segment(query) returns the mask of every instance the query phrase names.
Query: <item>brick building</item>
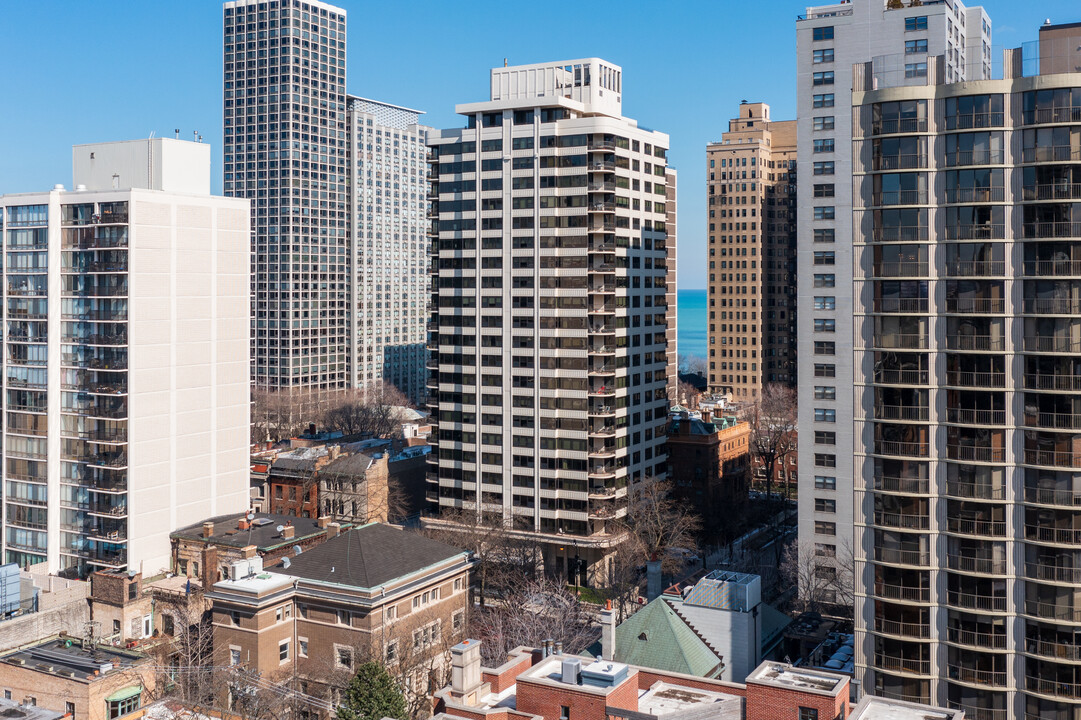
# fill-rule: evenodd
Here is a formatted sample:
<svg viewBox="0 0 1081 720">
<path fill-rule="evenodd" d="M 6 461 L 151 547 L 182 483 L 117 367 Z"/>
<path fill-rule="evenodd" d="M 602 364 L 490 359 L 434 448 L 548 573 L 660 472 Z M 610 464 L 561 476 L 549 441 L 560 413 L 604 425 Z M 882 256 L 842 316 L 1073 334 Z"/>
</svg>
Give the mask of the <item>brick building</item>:
<svg viewBox="0 0 1081 720">
<path fill-rule="evenodd" d="M 160 577 L 147 583 L 139 572 L 133 575 L 122 572 L 99 571 L 90 575 L 90 618 L 97 624 L 96 633 L 101 640 L 130 646 L 141 645 L 173 636 L 183 624 L 199 622 L 207 608 L 202 597 L 200 580 L 180 576 Z"/>
<path fill-rule="evenodd" d="M 350 523 L 332 523 L 326 516 L 315 519 L 268 513 L 251 513 L 255 516 L 249 521 L 245 512 L 211 518 L 201 523 L 182 528 L 171 533 L 171 569 L 175 574 L 199 579 L 204 587 L 208 587 L 227 575 L 229 568 L 236 562 L 257 557 L 268 566 L 285 556 L 293 554 L 295 546 L 305 550 L 336 536 L 342 529 L 351 527 Z"/>
<path fill-rule="evenodd" d="M 450 647 L 462 637 L 469 600 L 469 574 L 473 562 L 468 552 L 384 524 L 372 524 L 348 531 L 312 549 L 282 560 L 274 569 L 218 582 L 205 596 L 212 602 L 215 665 L 244 665 L 279 683 L 295 683 L 296 690 L 339 702 L 337 692 L 348 682 L 358 664 L 371 659 L 383 662 L 404 686 L 424 690 L 444 684 Z"/>
<path fill-rule="evenodd" d="M 854 707 L 853 688 L 847 675 L 793 667 L 784 663 L 763 662 L 741 684 L 673 673 L 584 656 L 562 655 L 547 649 L 516 648 L 498 668 L 482 668 L 479 640 L 465 640 L 452 648 L 452 683 L 436 693 L 434 708 L 437 720 L 672 720 L 688 718 L 707 718 L 714 720 L 841 720 L 845 718 L 907 720 L 963 720 L 963 712 L 876 698 L 865 699 Z"/>
<path fill-rule="evenodd" d="M 153 695 L 155 687 L 155 673 L 151 659 L 146 654 L 98 643 L 84 646 L 83 640 L 59 634 L 0 657 L 0 690 L 4 697 L 70 715 L 73 720 L 116 720 L 134 715 Z"/>
<path fill-rule="evenodd" d="M 668 430 L 668 471 L 674 494 L 693 507 L 702 516 L 705 533 L 715 537 L 725 534 L 731 521 L 739 517 L 739 509 L 747 503 L 750 474 L 750 425 L 730 417 L 722 417 L 712 421 L 708 413 L 703 414 L 701 419 L 683 413 L 671 421 Z"/>
</svg>

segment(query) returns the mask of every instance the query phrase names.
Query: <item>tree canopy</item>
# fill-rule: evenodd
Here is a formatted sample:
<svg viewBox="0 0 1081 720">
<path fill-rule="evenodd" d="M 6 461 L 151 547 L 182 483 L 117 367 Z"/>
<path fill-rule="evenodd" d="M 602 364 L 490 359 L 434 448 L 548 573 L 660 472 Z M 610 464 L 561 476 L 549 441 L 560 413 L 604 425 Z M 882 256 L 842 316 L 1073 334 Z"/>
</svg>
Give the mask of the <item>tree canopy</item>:
<svg viewBox="0 0 1081 720">
<path fill-rule="evenodd" d="M 384 717 L 406 720 L 407 715 L 405 699 L 399 687 L 383 666 L 375 662 L 367 662 L 360 665 L 342 696 L 342 702 L 337 711 L 337 717 L 341 720 L 379 720 Z"/>
</svg>

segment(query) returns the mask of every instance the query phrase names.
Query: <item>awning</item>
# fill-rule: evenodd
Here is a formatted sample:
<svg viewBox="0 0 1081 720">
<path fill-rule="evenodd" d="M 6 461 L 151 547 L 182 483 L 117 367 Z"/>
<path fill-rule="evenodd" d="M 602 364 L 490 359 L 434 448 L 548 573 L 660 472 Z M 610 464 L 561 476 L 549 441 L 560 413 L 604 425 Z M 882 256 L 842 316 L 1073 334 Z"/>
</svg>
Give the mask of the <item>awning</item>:
<svg viewBox="0 0 1081 720">
<path fill-rule="evenodd" d="M 105 698 L 106 702 L 117 702 L 126 700 L 132 697 L 137 696 L 141 693 L 143 689 L 141 685 L 134 685 L 117 691 Z"/>
</svg>

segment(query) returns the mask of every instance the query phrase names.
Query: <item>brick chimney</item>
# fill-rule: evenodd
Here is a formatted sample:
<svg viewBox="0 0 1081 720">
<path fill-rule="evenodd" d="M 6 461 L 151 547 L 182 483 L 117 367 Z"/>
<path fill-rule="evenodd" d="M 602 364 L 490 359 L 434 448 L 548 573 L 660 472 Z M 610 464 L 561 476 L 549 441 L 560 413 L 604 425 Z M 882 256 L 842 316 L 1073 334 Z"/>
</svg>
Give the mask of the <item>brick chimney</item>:
<svg viewBox="0 0 1081 720">
<path fill-rule="evenodd" d="M 333 538 L 338 536 L 341 528 L 340 524 L 336 522 L 332 522 L 327 525 L 327 539 Z"/>
<path fill-rule="evenodd" d="M 214 523 L 210 521 L 207 521 L 202 524 L 202 537 L 207 538 L 212 537 L 214 533 Z"/>
<path fill-rule="evenodd" d="M 610 598 L 606 603 L 606 608 L 600 613 L 601 635 L 601 658 L 608 661 L 614 661 L 616 636 L 615 633 L 615 613 L 611 605 Z"/>
<path fill-rule="evenodd" d="M 468 706 L 475 705 L 479 697 L 483 697 L 486 683 L 482 683 L 480 641 L 473 639 L 466 639 L 451 648 L 451 680 L 450 695 Z"/>
<path fill-rule="evenodd" d="M 327 528 L 330 523 L 330 516 L 320 516 L 316 522 L 317 527 L 324 529 Z"/>
<path fill-rule="evenodd" d="M 281 535 L 283 539 L 293 539 L 295 534 L 295 527 L 290 523 L 283 528 Z"/>
</svg>

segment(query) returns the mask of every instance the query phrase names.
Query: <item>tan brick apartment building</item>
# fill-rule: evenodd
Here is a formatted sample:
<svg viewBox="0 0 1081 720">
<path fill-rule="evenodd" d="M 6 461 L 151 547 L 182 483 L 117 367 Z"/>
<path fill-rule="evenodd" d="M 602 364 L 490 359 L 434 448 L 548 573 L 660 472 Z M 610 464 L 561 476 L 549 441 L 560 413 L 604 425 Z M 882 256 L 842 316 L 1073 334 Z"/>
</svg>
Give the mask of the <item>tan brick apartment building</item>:
<svg viewBox="0 0 1081 720">
<path fill-rule="evenodd" d="M 740 515 L 740 509 L 747 503 L 750 474 L 750 455 L 749 451 L 750 425 L 730 417 L 711 419 L 707 413 L 700 419 L 685 414 L 671 421 L 668 429 L 669 475 L 675 495 L 683 501 L 689 503 L 703 519 L 704 529 L 711 534 L 734 530 Z"/>
<path fill-rule="evenodd" d="M 295 682 L 299 691 L 338 701 L 336 688 L 345 686 L 357 665 L 371 658 L 380 661 L 409 688 L 426 691 L 430 682 L 439 688 L 445 681 L 450 647 L 463 635 L 469 596 L 469 574 L 473 562 L 468 552 L 387 525 L 373 524 L 350 530 L 267 571 L 219 582 L 205 595 L 212 603 L 216 665 L 244 665 L 277 682 Z"/>
<path fill-rule="evenodd" d="M 795 384 L 795 195 L 796 121 L 771 121 L 769 104 L 743 102 L 721 141 L 707 145 L 708 217 L 708 383 L 711 392 L 729 393 L 736 402 L 754 401 L 764 384 L 771 382 Z"/>
</svg>

